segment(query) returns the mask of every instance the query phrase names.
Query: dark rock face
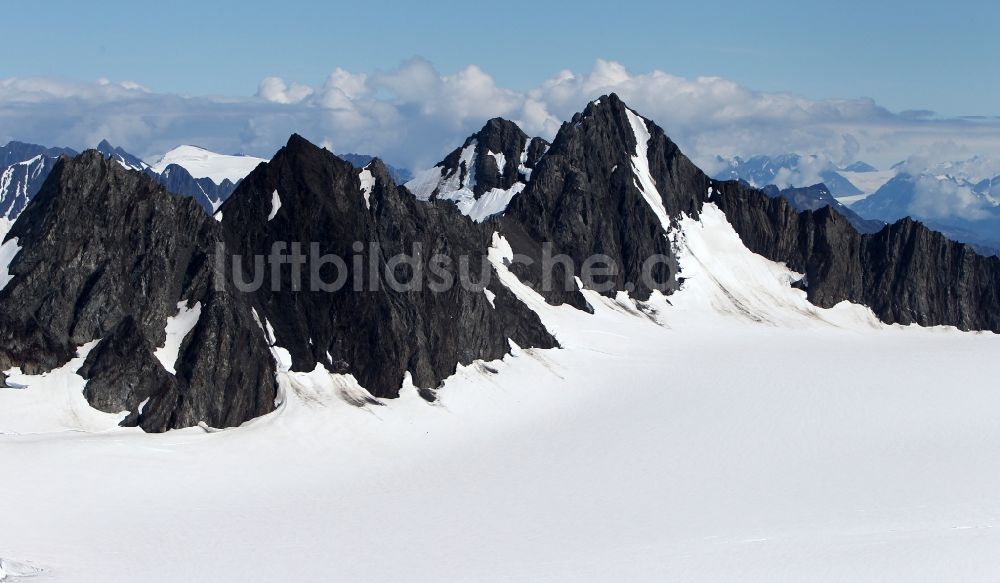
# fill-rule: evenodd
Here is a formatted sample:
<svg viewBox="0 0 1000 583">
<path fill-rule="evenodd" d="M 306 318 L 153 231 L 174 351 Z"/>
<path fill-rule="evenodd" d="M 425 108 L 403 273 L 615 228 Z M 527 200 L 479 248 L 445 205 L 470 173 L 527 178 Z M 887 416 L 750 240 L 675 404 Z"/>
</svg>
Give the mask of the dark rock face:
<svg viewBox="0 0 1000 583">
<path fill-rule="evenodd" d="M 378 159 L 367 166 L 373 182 L 366 202 L 358 172 L 346 162 L 294 135 L 271 162 L 248 175 L 221 209 L 228 254 L 241 255 L 245 274 L 254 273 L 253 254 L 267 254 L 276 242 L 302 243 L 304 252 L 314 242 L 322 255 L 335 254 L 350 264 L 356 254 L 364 257 L 365 267 L 337 291 L 313 291 L 309 283 L 312 265 L 307 265 L 296 278 L 289 267 L 283 270 L 277 291 L 268 284 L 251 294 L 258 313 L 273 326 L 277 344 L 290 351 L 294 370 L 309 371 L 319 364 L 336 373 L 351 373 L 376 397 L 396 397 L 407 371 L 418 388 L 433 388 L 456 370 L 456 365 L 499 358 L 510 352 L 508 338 L 524 347 L 554 347 L 556 343 L 532 312 L 498 284 L 490 285 L 497 298 L 492 306 L 483 290 L 467 290 L 458 284 L 438 293 L 428 288 L 398 292 L 386 278 L 386 259 L 402 254 L 415 255 L 415 244 L 422 250 L 416 263 L 428 274 L 433 255 L 448 257 L 456 266 L 462 256 L 469 257 L 469 270 L 477 281 L 492 268 L 486 257 L 492 231 L 475 225 L 448 202 L 420 202 L 409 192 L 393 183 L 384 165 Z M 335 282 L 338 270 L 330 266 L 321 272 L 325 283 Z M 374 281 L 367 276 L 371 261 L 377 270 Z M 364 254 L 356 253 L 355 242 L 363 244 Z M 400 282 L 409 282 L 408 273 L 398 275 Z M 370 253 L 372 243 L 378 246 L 378 252 Z"/>
<path fill-rule="evenodd" d="M 869 306 L 885 323 L 951 325 L 968 330 L 1000 330 L 1000 259 L 981 256 L 970 246 L 954 242 L 918 223 L 907 219 L 865 235 L 831 205 L 799 213 L 784 197 L 774 197 L 738 181 L 718 182 L 709 179 L 652 123 L 647 121 L 649 170 L 672 224 L 682 213 L 696 217 L 705 202 L 717 203 L 750 250 L 804 273 L 809 300 L 825 308 L 845 300 Z M 515 198 L 500 221 L 515 251 L 537 258 L 537 241 L 553 241 L 557 252 L 572 256 L 578 264 L 590 253 L 606 253 L 619 262 L 621 272 L 609 294 L 624 288 L 641 299 L 650 293 L 640 285 L 628 290 L 626 283 L 638 281 L 637 262 L 653 253 L 675 256 L 661 224 L 636 187 L 630 159 L 637 141 L 627 122 L 624 105 L 613 95 L 600 98 L 561 129 L 549 150 L 540 161 L 526 190 Z M 580 308 L 583 299 L 571 292 L 548 292 L 546 298 L 553 303 L 567 302 Z M 533 267 L 518 269 L 518 276 L 538 290 L 542 275 Z"/>
<path fill-rule="evenodd" d="M 120 147 L 116 147 L 106 140 L 102 140 L 95 149 L 107 159 L 112 160 L 117 162 L 125 168 L 140 171 L 145 171 L 149 169 L 149 165 L 137 157 L 131 154 Z"/>
<path fill-rule="evenodd" d="M 19 365 L 28 373 L 52 370 L 68 361 L 80 345 L 102 338 L 84 369 L 96 381 L 86 394 L 97 407 L 116 412 L 134 407 L 139 396 L 151 397 L 145 415 L 133 420 L 151 431 L 188 426 L 203 421 L 211 425 L 234 425 L 272 410 L 275 392 L 275 366 L 262 331 L 254 322 L 248 304 L 230 289 L 216 287 L 211 254 L 221 234 L 218 225 L 191 199 L 171 196 L 144 173 L 128 171 L 91 150 L 75 159 L 62 159 L 9 234 L 18 238 L 22 249 L 9 268 L 14 278 L 0 293 L 0 368 Z M 164 344 L 166 319 L 177 314 L 179 302 L 200 303 L 204 313 L 182 345 L 173 391 L 163 380 L 164 368 L 150 358 L 151 347 Z M 232 367 L 244 368 L 242 376 L 257 378 L 258 384 L 242 384 Z M 232 361 L 220 359 L 227 347 Z M 207 350 L 193 350 L 198 343 L 208 345 Z"/>
<path fill-rule="evenodd" d="M 830 307 L 844 300 L 869 306 L 880 319 L 888 323 L 955 326 L 964 330 L 989 330 L 1000 333 L 1000 259 L 977 254 L 971 246 L 953 241 L 910 219 L 904 219 L 873 234 L 861 234 L 843 217 L 829 207 L 799 213 L 782 198 L 774 198 L 735 182 L 718 183 L 719 194 L 714 199 L 749 249 L 772 260 L 785 262 L 793 269 L 806 274 L 806 289 L 810 301 L 822 307 Z"/>
<path fill-rule="evenodd" d="M 874 233 L 880 231 L 887 223 L 876 219 L 865 219 L 835 199 L 823 183 L 807 187 L 779 189 L 772 185 L 766 186 L 762 190 L 771 197 L 779 196 L 786 199 L 795 210 L 802 211 L 808 210 L 815 211 L 828 206 L 833 208 L 846 219 L 861 233 Z"/>
<path fill-rule="evenodd" d="M 500 118 L 495 118 L 488 121 L 480 131 L 466 139 L 462 147 L 456 149 L 435 167 L 441 174 L 436 188 L 429 192 L 416 194 L 432 199 L 442 195 L 447 185 L 461 185 L 469 188 L 477 199 L 492 189 L 509 190 L 518 183 L 528 181 L 535 166 L 549 146 L 542 138 L 530 138 L 513 122 Z"/>
<path fill-rule="evenodd" d="M 77 373 L 88 381 L 84 391 L 85 396 L 93 407 L 106 412 L 130 411 L 129 415 L 121 425 L 127 426 L 148 425 L 158 425 L 169 428 L 167 424 L 150 424 L 151 419 L 145 414 L 144 401 L 177 391 L 177 381 L 154 356 L 154 348 L 131 316 L 127 316 L 91 353 Z"/>
<path fill-rule="evenodd" d="M 397 184 L 403 184 L 413 178 L 412 172 L 408 168 L 395 167 L 388 164 L 384 164 L 392 180 Z M 377 158 L 375 156 L 352 153 L 338 155 L 340 158 L 348 162 L 354 167 L 359 169 L 363 168 Z"/>
<path fill-rule="evenodd" d="M 196 179 L 184 168 L 175 164 L 170 164 L 159 174 L 151 173 L 157 181 L 172 193 L 190 197 L 197 201 L 210 215 L 230 196 L 237 185 L 225 178 L 221 184 L 217 184 L 211 179 L 206 177 Z"/>
<path fill-rule="evenodd" d="M 665 226 L 637 186 L 632 157 L 636 151 L 637 139 L 624 105 L 617 96 L 611 95 L 594 102 L 560 129 L 551 147 L 537 163 L 527 188 L 513 200 L 500 222 L 515 252 L 532 258 L 535 262 L 529 267 L 518 267 L 515 273 L 552 303 L 568 303 L 581 308 L 585 303 L 572 284 L 568 292 L 561 284 L 568 279 L 566 270 L 559 268 L 552 273 L 559 289 L 543 290 L 538 243 L 551 241 L 554 253 L 567 255 L 578 267 L 593 254 L 603 254 L 612 258 L 617 265 L 608 293 L 626 290 L 642 300 L 648 298 L 652 290 L 642 275 L 642 267 L 647 258 L 658 254 L 671 260 L 651 274 L 666 292 L 677 288 L 676 274 L 677 264 Z M 706 192 L 710 181 L 679 150 L 654 123 L 639 119 L 649 133 L 648 150 L 649 169 L 671 222 L 684 212 L 697 216 L 701 194 Z"/>
<path fill-rule="evenodd" d="M 551 145 L 530 139 L 510 122 L 494 119 L 440 165 L 442 184 L 460 183 L 482 195 L 494 189 L 517 192 L 506 208 L 478 223 L 466 216 L 452 200 L 422 199 L 394 182 L 387 167 L 376 158 L 362 170 L 297 136 L 242 181 L 221 208 L 221 223 L 208 216 L 196 199 L 172 196 L 144 170 L 133 171 L 93 150 L 58 162 L 10 232 L 21 249 L 8 268 L 13 277 L 0 292 L 0 371 L 17 365 L 31 375 L 68 363 L 80 346 L 99 339 L 78 372 L 87 380 L 85 396 L 94 407 L 111 412 L 129 411 L 123 423 L 156 432 L 203 423 L 218 427 L 233 426 L 273 410 L 277 391 L 275 354 L 287 349 L 293 370 L 351 374 L 376 397 L 396 397 L 407 373 L 427 400 L 458 365 L 500 358 L 517 346 L 547 348 L 559 346 L 537 315 L 500 282 L 488 255 L 495 236 L 503 236 L 514 252 L 536 260 L 535 264 L 514 263 L 509 269 L 551 303 L 591 309 L 572 276 L 594 254 L 604 254 L 616 269 L 600 287 L 584 280 L 583 285 L 609 295 L 623 290 L 642 300 L 656 288 L 670 294 L 682 285 L 673 238 L 681 216 L 698 217 L 706 203 L 719 206 L 748 249 L 806 274 L 799 284 L 814 304 L 827 308 L 845 300 L 869 306 L 883 321 L 1000 331 L 1000 259 L 984 257 L 909 219 L 863 234 L 833 204 L 799 212 L 788 200 L 811 205 L 823 197 L 816 192 L 768 193 L 735 181 L 717 182 L 701 172 L 655 124 L 636 115 L 614 94 L 594 102 L 562 127 Z M 174 357 L 156 349 L 166 345 L 168 321 L 182 310 L 197 312 Z M 541 262 L 546 253 L 566 256 L 577 268 L 556 268 L 552 287 L 546 287 Z M 488 287 L 447 285 L 465 259 L 466 284 L 489 278 Z M 651 274 L 656 286 L 644 277 L 645 263 L 652 255 L 663 258 Z M 285 260 L 260 267 L 255 256 L 275 258 L 276 247 Z M 287 261 L 297 243 L 303 262 Z"/>
</svg>

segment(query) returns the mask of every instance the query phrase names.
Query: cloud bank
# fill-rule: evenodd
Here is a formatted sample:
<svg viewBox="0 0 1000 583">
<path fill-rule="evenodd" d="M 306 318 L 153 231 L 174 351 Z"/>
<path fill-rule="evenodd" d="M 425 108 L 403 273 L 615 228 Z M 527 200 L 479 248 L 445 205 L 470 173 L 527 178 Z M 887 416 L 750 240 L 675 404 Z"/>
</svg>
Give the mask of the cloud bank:
<svg viewBox="0 0 1000 583">
<path fill-rule="evenodd" d="M 618 62 L 599 60 L 589 72 L 560 71 L 534 88 L 522 92 L 499 86 L 489 74 L 473 64 L 451 74 L 442 74 L 430 62 L 416 57 L 389 71 L 354 72 L 336 68 L 322 85 L 312 86 L 277 77 L 263 78 L 254 96 L 184 96 L 153 92 L 134 83 L 103 80 L 91 83 L 39 77 L 0 79 L 0 143 L 11 139 L 80 148 L 94 145 L 104 137 L 149 160 L 183 142 L 226 153 L 244 152 L 269 158 L 294 131 L 335 151 L 376 154 L 395 164 L 416 168 L 432 165 L 491 117 L 501 116 L 517 121 L 527 133 L 551 139 L 562 122 L 599 95 L 614 91 L 639 112 L 657 122 L 695 161 L 711 172 L 717 156 L 796 153 L 815 154 L 840 163 L 861 159 L 882 167 L 914 156 L 930 164 L 973 157 L 1000 158 L 1000 119 L 937 119 L 929 112 L 891 112 L 866 98 L 814 100 L 791 94 L 756 91 L 721 77 L 682 78 L 662 71 L 634 73 Z"/>
</svg>

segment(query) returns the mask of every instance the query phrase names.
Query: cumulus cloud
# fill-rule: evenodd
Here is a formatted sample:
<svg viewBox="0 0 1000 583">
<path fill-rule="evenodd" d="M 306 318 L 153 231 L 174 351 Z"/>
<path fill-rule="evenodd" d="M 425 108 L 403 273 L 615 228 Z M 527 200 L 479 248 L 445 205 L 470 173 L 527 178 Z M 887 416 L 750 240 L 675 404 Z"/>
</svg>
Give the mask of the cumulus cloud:
<svg viewBox="0 0 1000 583">
<path fill-rule="evenodd" d="M 931 219 L 943 219 L 955 217 L 970 221 L 988 220 L 995 217 L 996 209 L 990 201 L 974 192 L 971 185 L 948 179 L 944 176 L 920 175 L 916 180 L 913 198 L 908 208 L 910 215 Z"/>
<path fill-rule="evenodd" d="M 0 139 L 15 139 L 82 148 L 105 138 L 150 159 L 180 143 L 193 143 L 220 151 L 270 155 L 295 131 L 336 151 L 377 154 L 396 164 L 417 168 L 432 165 L 491 117 L 502 116 L 519 122 L 527 133 L 552 139 L 562 122 L 599 95 L 615 91 L 636 110 L 660 124 L 697 163 L 710 167 L 717 156 L 796 153 L 817 154 L 819 160 L 843 163 L 859 158 L 883 167 L 916 154 L 929 164 L 981 155 L 1000 159 L 1000 119 L 938 119 L 926 112 L 892 113 L 868 98 L 815 100 L 787 93 L 760 92 L 720 77 L 683 78 L 661 71 L 634 73 L 618 62 L 599 60 L 588 72 L 560 71 L 530 90 L 518 91 L 499 86 L 489 73 L 474 65 L 446 75 L 425 59 L 414 58 L 389 71 L 354 72 L 336 68 L 321 85 L 309 86 L 279 77 L 263 78 L 254 97 L 186 97 L 152 92 L 134 83 L 106 81 L 83 83 L 44 78 L 0 79 Z"/>
<path fill-rule="evenodd" d="M 298 103 L 310 96 L 314 92 L 311 87 L 294 83 L 287 85 L 284 80 L 278 77 L 266 77 L 260 83 L 258 89 L 257 96 L 268 101 L 281 104 L 289 104 Z"/>
</svg>

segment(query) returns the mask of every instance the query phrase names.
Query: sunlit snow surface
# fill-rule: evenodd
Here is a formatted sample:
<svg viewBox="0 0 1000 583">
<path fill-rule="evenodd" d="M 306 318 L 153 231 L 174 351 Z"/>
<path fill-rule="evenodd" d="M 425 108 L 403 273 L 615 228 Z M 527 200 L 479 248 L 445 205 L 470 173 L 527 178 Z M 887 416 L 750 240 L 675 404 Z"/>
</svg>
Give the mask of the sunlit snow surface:
<svg viewBox="0 0 1000 583">
<path fill-rule="evenodd" d="M 81 385 L 52 373 L 45 381 L 15 375 L 26 388 L 0 390 L 0 463 L 4 469 L 0 499 L 0 557 L 42 567 L 44 581 L 90 582 L 267 581 L 651 581 L 994 581 L 1000 569 L 1000 398 L 994 371 L 1000 336 L 880 325 L 868 310 L 846 304 L 821 311 L 787 284 L 798 275 L 748 252 L 717 209 L 708 204 L 700 221 L 686 220 L 672 237 L 680 252 L 686 286 L 667 300 L 658 297 L 645 304 L 587 294 L 596 314 L 547 305 L 504 268 L 505 240 L 496 236 L 490 256 L 505 283 L 538 313 L 563 346 L 563 350 L 518 350 L 502 361 L 469 365 L 447 380 L 436 405 L 427 404 L 408 383 L 399 400 L 358 407 L 365 394 L 351 376 L 279 372 L 283 403 L 277 412 L 237 429 L 211 433 L 195 428 L 155 436 L 116 428 L 117 414 L 75 419 Z"/>
<path fill-rule="evenodd" d="M 275 189 L 272 194 L 271 207 L 267 218 L 267 222 L 272 221 L 276 216 L 282 205 L 282 202 L 279 194 L 277 190 Z"/>
<path fill-rule="evenodd" d="M 366 166 L 359 174 L 359 178 L 361 190 L 365 203 L 366 208 L 370 210 L 370 196 L 375 184 L 375 179 L 374 177 Z"/>
<path fill-rule="evenodd" d="M 175 367 L 178 359 L 181 346 L 187 335 L 195 328 L 200 318 L 202 309 L 199 301 L 189 308 L 186 301 L 178 303 L 178 315 L 169 318 L 165 327 L 166 339 L 164 345 L 159 347 L 155 350 L 154 355 L 170 374 L 176 374 Z"/>
<path fill-rule="evenodd" d="M 152 166 L 153 172 L 162 173 L 169 164 L 176 164 L 184 168 L 195 178 L 201 178 L 206 177 L 219 184 L 226 179 L 236 183 L 247 175 L 262 162 L 267 162 L 267 160 L 250 156 L 219 154 L 196 146 L 182 145 L 168 152 L 157 162 Z"/>
</svg>

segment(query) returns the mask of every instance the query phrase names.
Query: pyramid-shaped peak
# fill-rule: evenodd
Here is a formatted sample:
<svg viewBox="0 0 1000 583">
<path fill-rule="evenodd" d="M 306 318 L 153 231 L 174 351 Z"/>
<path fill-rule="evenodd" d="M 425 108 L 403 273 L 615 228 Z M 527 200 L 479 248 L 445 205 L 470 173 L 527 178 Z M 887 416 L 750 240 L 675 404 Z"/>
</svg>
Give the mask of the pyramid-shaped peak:
<svg viewBox="0 0 1000 583">
<path fill-rule="evenodd" d="M 367 164 L 362 169 L 366 171 L 378 182 L 389 184 L 396 184 L 391 171 L 381 158 L 375 157 Z"/>
<path fill-rule="evenodd" d="M 494 117 L 486 122 L 478 134 L 511 133 L 521 135 L 527 137 L 527 136 L 519 126 L 514 122 L 501 117 Z"/>
<path fill-rule="evenodd" d="M 297 133 L 293 133 L 289 138 L 286 144 L 274 157 L 268 166 L 273 166 L 278 163 L 276 167 L 281 167 L 283 162 L 299 168 L 312 167 L 316 168 L 329 166 L 331 171 L 338 174 L 350 172 L 354 167 L 348 162 L 340 158 L 328 150 L 315 144 Z"/>
<path fill-rule="evenodd" d="M 320 150 L 323 149 L 308 140 L 298 133 L 294 133 L 290 135 L 285 147 L 291 150 Z"/>
<path fill-rule="evenodd" d="M 511 154 L 519 152 L 530 138 L 515 122 L 500 117 L 496 117 L 487 121 L 479 131 L 468 138 L 464 143 L 464 147 L 468 147 L 474 142 L 478 143 L 478 148 L 484 152 L 500 152 Z"/>
<path fill-rule="evenodd" d="M 589 117 L 599 113 L 624 115 L 626 110 L 638 114 L 634 109 L 630 107 L 615 93 L 609 93 L 601 96 L 588 103 L 584 111 L 580 114 L 584 117 Z"/>
</svg>

